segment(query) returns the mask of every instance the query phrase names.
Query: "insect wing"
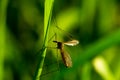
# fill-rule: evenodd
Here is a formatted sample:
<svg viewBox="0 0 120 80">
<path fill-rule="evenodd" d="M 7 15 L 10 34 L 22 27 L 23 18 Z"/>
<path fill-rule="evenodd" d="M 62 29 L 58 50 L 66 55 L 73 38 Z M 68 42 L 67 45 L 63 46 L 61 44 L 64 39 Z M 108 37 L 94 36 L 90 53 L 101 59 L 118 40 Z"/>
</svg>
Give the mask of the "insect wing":
<svg viewBox="0 0 120 80">
<path fill-rule="evenodd" d="M 80 43 L 79 42 L 78 40 L 71 40 L 73 41 L 64 42 L 64 44 L 70 46 L 74 46 Z"/>
<path fill-rule="evenodd" d="M 72 63 L 71 58 L 69 54 L 63 50 L 60 50 L 62 57 L 64 63 L 67 68 L 72 67 Z"/>
</svg>

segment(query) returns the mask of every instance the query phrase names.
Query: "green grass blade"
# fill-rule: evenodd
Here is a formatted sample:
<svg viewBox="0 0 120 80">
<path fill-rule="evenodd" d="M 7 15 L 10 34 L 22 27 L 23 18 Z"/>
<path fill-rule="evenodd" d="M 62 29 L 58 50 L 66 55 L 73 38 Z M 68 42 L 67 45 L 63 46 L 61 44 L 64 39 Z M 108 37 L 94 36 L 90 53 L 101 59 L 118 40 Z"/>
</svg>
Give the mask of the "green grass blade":
<svg viewBox="0 0 120 80">
<path fill-rule="evenodd" d="M 44 15 L 44 41 L 41 53 L 41 56 L 39 57 L 39 61 L 36 72 L 35 73 L 34 80 L 40 80 L 41 72 L 42 74 L 42 69 L 44 62 L 44 61 L 46 54 L 46 49 L 48 49 L 44 47 L 47 46 L 48 38 L 49 29 L 50 25 L 52 12 L 53 4 L 54 0 L 45 0 L 45 8 L 44 12 L 45 10 Z"/>
<path fill-rule="evenodd" d="M 6 10 L 8 1 L 6 0 L 1 0 L 0 3 L 0 80 L 3 80 L 4 74 L 3 76 L 4 72 L 3 74 L 4 70 L 4 65 L 3 67 L 4 62 L 5 48 L 5 43 L 6 39 L 5 41 L 6 37 L 6 12 L 7 8 Z"/>
<path fill-rule="evenodd" d="M 99 75 L 105 80 L 116 80 L 115 77 L 112 72 L 110 67 L 109 66 L 107 62 L 102 56 L 99 56 L 95 58 L 92 63 L 93 63 L 94 68 Z"/>
</svg>

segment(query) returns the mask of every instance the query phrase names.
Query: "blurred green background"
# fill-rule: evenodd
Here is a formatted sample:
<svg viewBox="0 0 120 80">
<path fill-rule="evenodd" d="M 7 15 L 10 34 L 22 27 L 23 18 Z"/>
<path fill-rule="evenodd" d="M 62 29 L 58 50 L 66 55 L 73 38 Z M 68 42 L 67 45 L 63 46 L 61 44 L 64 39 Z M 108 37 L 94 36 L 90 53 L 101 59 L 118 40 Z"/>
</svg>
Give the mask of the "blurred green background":
<svg viewBox="0 0 120 80">
<path fill-rule="evenodd" d="M 65 68 L 63 63 L 59 60 L 60 65 L 53 65 L 52 67 L 52 62 L 58 61 L 55 57 L 57 52 L 60 55 L 58 52 L 52 51 L 49 48 L 46 55 L 45 62 L 43 67 L 45 75 L 41 76 L 41 80 L 120 80 L 120 0 L 55 0 L 53 6 L 52 16 L 51 23 L 51 27 L 48 34 L 49 34 L 48 38 L 50 39 L 53 34 L 57 32 L 57 39 L 60 41 L 64 41 L 68 40 L 66 37 L 66 32 L 72 34 L 73 38 L 79 40 L 80 44 L 74 47 L 66 47 L 65 45 L 66 50 L 70 53 L 73 63 L 73 68 Z M 39 57 L 37 53 L 42 47 L 44 39 L 43 40 L 44 32 L 44 0 L 0 0 L 0 80 L 32 80 L 37 66 Z M 56 25 L 65 31 L 65 33 L 58 29 L 54 30 Z M 52 47 L 56 45 L 50 41 L 48 45 Z M 49 63 L 48 67 L 44 66 Z M 56 22 L 55 25 L 54 18 Z M 58 68 L 59 66 L 59 70 L 56 70 Z M 52 72 L 53 70 L 57 71 Z"/>
</svg>

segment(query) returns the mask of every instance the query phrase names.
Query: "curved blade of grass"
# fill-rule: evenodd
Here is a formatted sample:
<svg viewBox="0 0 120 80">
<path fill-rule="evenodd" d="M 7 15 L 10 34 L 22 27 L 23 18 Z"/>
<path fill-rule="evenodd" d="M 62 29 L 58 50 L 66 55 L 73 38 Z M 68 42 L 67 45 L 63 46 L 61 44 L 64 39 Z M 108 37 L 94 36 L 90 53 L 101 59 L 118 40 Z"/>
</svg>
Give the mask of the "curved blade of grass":
<svg viewBox="0 0 120 80">
<path fill-rule="evenodd" d="M 44 47 L 47 46 L 48 38 L 49 29 L 51 20 L 52 12 L 53 4 L 54 0 L 45 0 L 45 5 L 44 18 L 44 39 L 43 46 L 41 52 L 41 56 L 39 58 L 39 62 L 37 66 L 37 71 L 36 69 L 35 75 L 33 79 L 34 80 L 40 80 L 41 72 L 42 74 L 42 69 L 44 62 L 44 61 L 46 54 L 46 49 L 48 49 Z"/>
<path fill-rule="evenodd" d="M 6 10 L 7 6 L 8 0 L 1 0 L 0 3 L 0 80 L 3 80 L 4 75 L 3 77 L 4 72 L 3 74 L 4 70 L 3 66 L 4 67 L 3 65 L 4 63 L 5 47 L 5 43 L 6 39 L 5 41 L 6 35 L 6 12 L 7 8 Z"/>
</svg>

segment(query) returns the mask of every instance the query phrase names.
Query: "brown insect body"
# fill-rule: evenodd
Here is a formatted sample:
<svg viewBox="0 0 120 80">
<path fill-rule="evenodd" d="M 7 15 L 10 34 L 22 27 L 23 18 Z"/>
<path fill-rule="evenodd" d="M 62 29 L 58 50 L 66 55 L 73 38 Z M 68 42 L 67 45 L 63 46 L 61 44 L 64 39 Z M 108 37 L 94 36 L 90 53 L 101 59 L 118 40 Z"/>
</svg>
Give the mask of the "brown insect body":
<svg viewBox="0 0 120 80">
<path fill-rule="evenodd" d="M 67 68 L 72 67 L 72 63 L 70 55 L 66 52 L 63 50 L 65 49 L 61 50 L 60 48 L 60 50 L 62 57 L 64 63 Z"/>
<path fill-rule="evenodd" d="M 62 59 L 64 63 L 67 68 L 72 67 L 72 63 L 70 55 L 66 52 L 65 53 L 64 47 L 64 43 L 63 42 L 53 41 L 53 42 L 57 43 L 57 47 L 60 51 L 62 58 Z"/>
</svg>

